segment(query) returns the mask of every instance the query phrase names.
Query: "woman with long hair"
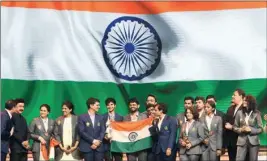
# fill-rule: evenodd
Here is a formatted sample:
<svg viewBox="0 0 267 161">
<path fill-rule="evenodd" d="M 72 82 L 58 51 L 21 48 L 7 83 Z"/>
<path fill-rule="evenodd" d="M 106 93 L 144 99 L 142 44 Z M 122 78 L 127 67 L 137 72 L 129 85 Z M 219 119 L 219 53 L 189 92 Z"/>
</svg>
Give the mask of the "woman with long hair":
<svg viewBox="0 0 267 161">
<path fill-rule="evenodd" d="M 40 116 L 36 118 L 34 118 L 29 127 L 30 137 L 33 141 L 32 149 L 33 155 L 33 160 L 36 161 L 43 160 L 47 160 L 48 158 L 48 154 L 49 150 L 50 140 L 53 134 L 54 126 L 54 120 L 48 118 L 48 116 L 50 112 L 50 106 L 47 104 L 42 104 L 40 107 Z"/>
<path fill-rule="evenodd" d="M 77 121 L 78 117 L 74 114 L 74 106 L 70 101 L 66 101 L 62 104 L 62 108 L 63 116 L 61 116 L 56 120 L 54 134 L 55 132 L 55 137 L 58 142 L 60 142 L 59 146 L 56 147 L 55 152 L 55 160 L 58 161 L 68 161 L 81 160 L 80 152 L 79 152 L 77 148 L 79 143 L 80 138 L 78 134 L 77 127 Z"/>
<path fill-rule="evenodd" d="M 243 104 L 243 108 L 237 112 L 235 119 L 234 127 L 233 128 L 234 132 L 238 133 L 237 147 L 237 151 L 236 160 L 240 161 L 244 161 L 246 158 L 247 151 L 248 152 L 250 161 L 257 161 L 258 159 L 258 155 L 259 147 L 260 143 L 258 135 L 262 133 L 263 131 L 263 127 L 262 123 L 261 114 L 257 109 L 256 99 L 251 95 L 247 95 L 244 99 Z"/>
<path fill-rule="evenodd" d="M 204 140 L 205 136 L 204 135 L 204 129 L 202 125 L 198 120 L 199 119 L 198 112 L 192 107 L 187 107 L 185 111 L 186 122 L 182 124 L 182 126 L 179 138 L 180 148 L 180 160 L 183 161 L 197 161 L 200 159 L 202 152 L 201 145 Z"/>
</svg>

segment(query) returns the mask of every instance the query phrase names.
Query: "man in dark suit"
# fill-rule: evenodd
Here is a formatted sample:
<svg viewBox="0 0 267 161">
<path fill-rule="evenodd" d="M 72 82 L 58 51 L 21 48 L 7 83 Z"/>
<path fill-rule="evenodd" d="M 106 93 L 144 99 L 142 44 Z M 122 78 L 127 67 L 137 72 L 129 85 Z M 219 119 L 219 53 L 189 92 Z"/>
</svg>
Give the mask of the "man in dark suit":
<svg viewBox="0 0 267 161">
<path fill-rule="evenodd" d="M 101 116 L 95 113 L 100 109 L 100 102 L 98 99 L 94 98 L 89 98 L 86 103 L 88 108 L 88 113 L 79 116 L 78 121 L 78 130 L 80 137 L 79 150 L 83 153 L 84 159 L 86 161 L 102 161 L 104 158 L 104 147 L 102 143 L 103 138 L 104 140 L 105 130 L 105 124 L 104 124 L 102 116 Z"/>
<path fill-rule="evenodd" d="M 225 136 L 223 140 L 223 147 L 225 147 L 228 149 L 229 161 L 235 161 L 236 159 L 237 145 L 238 134 L 233 131 L 233 127 L 236 115 L 237 112 L 242 109 L 243 100 L 245 96 L 245 92 L 241 89 L 236 89 L 233 94 L 232 99 L 233 105 L 229 107 L 225 116 Z"/>
<path fill-rule="evenodd" d="M 105 137 L 103 141 L 103 145 L 105 150 L 105 155 L 104 157 L 105 161 L 113 161 L 114 158 L 115 160 L 116 161 L 122 161 L 122 153 L 112 152 L 110 152 L 110 132 L 111 128 L 109 127 L 110 123 L 110 121 L 114 121 L 119 122 L 123 121 L 123 117 L 116 113 L 115 112 L 116 104 L 116 100 L 113 98 L 107 98 L 105 101 L 106 107 L 107 105 L 108 112 L 104 114 L 103 113 L 103 118 L 104 122 L 106 125 L 106 132 Z"/>
<path fill-rule="evenodd" d="M 12 100 L 7 100 L 5 104 L 5 110 L 1 112 L 1 161 L 5 161 L 8 152 L 9 146 L 9 142 L 10 136 L 11 136 L 13 132 L 12 127 L 12 122 L 11 117 L 12 119 L 12 114 L 14 111 L 15 106 L 15 102 Z"/>
<path fill-rule="evenodd" d="M 152 151 L 155 155 L 156 157 L 156 161 L 172 161 L 174 157 L 172 156 L 177 154 L 176 153 L 176 149 L 175 149 L 177 130 L 177 122 L 175 118 L 166 115 L 167 111 L 167 106 L 161 103 L 157 105 L 159 106 L 155 106 L 155 115 L 159 117 L 159 119 L 156 124 L 153 125 L 153 128 L 157 130 L 150 130 L 152 131 L 156 131 L 156 140 L 153 144 Z"/>
<path fill-rule="evenodd" d="M 29 148 L 30 148 L 28 140 L 29 140 L 30 136 L 26 120 L 22 115 L 22 114 L 24 110 L 24 100 L 20 98 L 16 99 L 15 100 L 15 105 L 16 103 L 15 112 L 17 112 L 12 115 L 12 120 L 14 128 L 14 132 L 11 138 L 10 139 L 10 146 L 11 152 L 10 157 L 10 161 L 27 161 L 27 156 Z"/>
</svg>

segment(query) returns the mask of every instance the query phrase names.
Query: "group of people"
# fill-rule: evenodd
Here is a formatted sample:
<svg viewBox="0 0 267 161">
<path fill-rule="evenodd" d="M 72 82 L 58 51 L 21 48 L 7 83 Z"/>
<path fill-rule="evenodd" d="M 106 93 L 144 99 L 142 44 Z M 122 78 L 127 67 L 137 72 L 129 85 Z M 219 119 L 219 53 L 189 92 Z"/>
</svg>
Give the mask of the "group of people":
<svg viewBox="0 0 267 161">
<path fill-rule="evenodd" d="M 107 98 L 105 102 L 108 112 L 102 115 L 97 114 L 100 107 L 100 101 L 96 98 L 89 98 L 86 102 L 89 111 L 84 114 L 79 116 L 74 114 L 74 105 L 69 100 L 62 103 L 62 115 L 55 120 L 48 118 L 48 116 L 51 111 L 49 104 L 42 104 L 40 107 L 40 116 L 33 119 L 29 126 L 22 115 L 25 103 L 23 99 L 8 100 L 5 104 L 5 109 L 1 114 L 1 161 L 5 161 L 8 153 L 10 153 L 10 161 L 27 161 L 28 151 L 32 151 L 34 161 L 45 160 L 42 152 L 44 147 L 49 150 L 52 138 L 58 142 L 54 152 L 56 161 L 67 160 L 104 161 L 122 161 L 122 153 L 114 152 L 110 152 L 110 147 L 111 139 L 108 128 L 110 121 L 136 121 L 146 119 L 150 117 L 153 120 L 149 129 L 153 143 L 151 148 L 132 153 L 126 153 L 127 161 L 175 161 L 178 153 L 181 161 L 197 161 L 220 160 L 220 156 L 224 154 L 227 148 L 230 161 L 236 160 L 241 161 L 246 160 L 253 161 L 257 161 L 260 143 L 258 135 L 267 130 L 263 125 L 261 117 L 261 113 L 257 110 L 256 99 L 250 95 L 245 95 L 244 91 L 240 89 L 236 89 L 233 94 L 231 104 L 226 114 L 216 109 L 216 98 L 212 95 L 207 96 L 206 98 L 199 96 L 195 98 L 189 97 L 184 97 L 184 112 L 180 113 L 175 117 L 167 115 L 167 106 L 163 103 L 158 103 L 156 96 L 149 94 L 146 100 L 146 111 L 142 113 L 139 110 L 140 102 L 135 98 L 128 100 L 129 114 L 123 117 L 116 112 L 116 100 L 113 98 Z M 30 147 L 29 140 L 33 139 L 33 143 Z M 263 117 L 267 121 L 267 114 Z"/>
</svg>

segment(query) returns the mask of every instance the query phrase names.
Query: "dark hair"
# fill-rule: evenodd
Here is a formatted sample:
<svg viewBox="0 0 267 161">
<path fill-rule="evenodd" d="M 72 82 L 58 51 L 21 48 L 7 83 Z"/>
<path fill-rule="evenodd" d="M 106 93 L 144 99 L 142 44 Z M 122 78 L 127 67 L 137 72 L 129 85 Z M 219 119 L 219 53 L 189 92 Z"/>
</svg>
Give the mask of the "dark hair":
<svg viewBox="0 0 267 161">
<path fill-rule="evenodd" d="M 88 99 L 86 102 L 88 109 L 90 108 L 90 105 L 94 105 L 96 102 L 100 103 L 99 99 L 91 97 L 89 98 Z"/>
<path fill-rule="evenodd" d="M 216 99 L 214 95 L 209 95 L 206 97 L 206 101 L 209 99 L 214 99 L 215 103 L 216 101 Z"/>
<path fill-rule="evenodd" d="M 184 114 L 187 120 L 186 112 L 187 114 L 187 110 L 190 110 L 193 115 L 193 119 L 196 120 L 200 119 L 199 118 L 199 114 L 195 108 L 191 107 L 187 108 L 186 107 Z"/>
<path fill-rule="evenodd" d="M 148 97 L 152 97 L 156 100 L 154 101 L 157 102 L 157 100 L 156 96 L 152 94 L 148 94 L 147 99 Z"/>
<path fill-rule="evenodd" d="M 47 104 L 42 104 L 40 107 L 40 111 L 42 107 L 45 107 L 49 113 L 50 111 L 50 106 Z"/>
<path fill-rule="evenodd" d="M 192 104 L 194 104 L 194 98 L 190 96 L 186 96 L 184 99 L 184 103 L 186 100 L 191 100 Z"/>
<path fill-rule="evenodd" d="M 15 104 L 14 100 L 10 99 L 9 101 L 8 99 L 5 103 L 5 109 L 10 110 L 11 110 L 16 106 L 16 102 Z"/>
<path fill-rule="evenodd" d="M 20 98 L 17 98 L 14 100 L 16 105 L 20 103 L 25 103 L 24 99 Z"/>
<path fill-rule="evenodd" d="M 245 98 L 246 94 L 245 94 L 244 90 L 238 88 L 238 89 L 235 90 L 238 94 L 242 96 L 242 98 Z"/>
<path fill-rule="evenodd" d="M 200 99 L 204 104 L 205 102 L 205 98 L 201 96 L 197 96 L 195 99 L 195 101 L 199 101 Z"/>
<path fill-rule="evenodd" d="M 146 110 L 151 107 L 155 108 L 155 106 L 156 105 L 152 104 L 148 103 L 150 104 L 146 104 Z"/>
<path fill-rule="evenodd" d="M 114 103 L 112 104 L 116 105 L 116 100 L 113 98 L 107 98 L 105 101 L 106 106 L 110 103 Z"/>
<path fill-rule="evenodd" d="M 128 101 L 128 105 L 130 105 L 130 103 L 137 103 L 135 104 L 139 105 L 139 102 L 135 96 L 134 98 L 132 98 Z"/>
<path fill-rule="evenodd" d="M 216 103 L 213 101 L 210 100 L 205 103 L 208 104 L 213 108 L 213 111 L 215 111 L 216 107 Z"/>
<path fill-rule="evenodd" d="M 64 101 L 62 105 L 63 107 L 64 105 L 68 107 L 68 109 L 72 110 L 71 113 L 71 114 L 75 115 L 74 110 L 74 106 L 72 102 L 68 101 Z"/>
<path fill-rule="evenodd" d="M 248 95 L 244 98 L 246 99 L 248 109 L 244 107 L 245 108 L 242 108 L 243 113 L 252 111 L 255 112 L 257 111 L 257 103 L 255 97 L 252 96 L 252 95 Z"/>
<path fill-rule="evenodd" d="M 166 114 L 167 112 L 167 105 L 163 103 L 159 103 L 157 107 L 158 107 L 158 110 L 163 112 L 163 114 Z"/>
</svg>

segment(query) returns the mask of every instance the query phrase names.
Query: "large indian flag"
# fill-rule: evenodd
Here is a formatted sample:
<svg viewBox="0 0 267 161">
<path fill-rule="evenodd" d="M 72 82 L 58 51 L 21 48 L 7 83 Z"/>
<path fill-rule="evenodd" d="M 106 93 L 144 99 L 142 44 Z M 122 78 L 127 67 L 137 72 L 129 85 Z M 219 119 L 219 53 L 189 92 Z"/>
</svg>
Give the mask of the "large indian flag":
<svg viewBox="0 0 267 161">
<path fill-rule="evenodd" d="M 152 147 L 152 141 L 151 134 L 149 130 L 149 128 L 151 125 L 152 120 L 153 119 L 149 118 L 148 119 L 142 120 L 135 122 L 112 122 L 111 125 L 111 129 L 112 129 L 110 134 L 112 139 L 111 140 L 111 150 L 112 152 L 116 152 L 131 153 L 150 148 Z"/>
<path fill-rule="evenodd" d="M 136 96 L 143 105 L 148 93 L 154 93 L 160 101 L 169 104 L 169 115 L 175 115 L 183 110 L 183 97 L 192 96 L 214 94 L 218 101 L 218 108 L 224 111 L 228 108 L 234 89 L 241 88 L 257 97 L 260 110 L 264 110 L 266 106 L 267 95 L 266 91 L 266 2 L 1 2 L 1 59 L 2 107 L 6 99 L 18 97 L 26 98 L 27 105 L 25 112 L 29 121 L 38 115 L 40 104 L 47 103 L 51 105 L 52 109 L 50 116 L 56 119 L 61 113 L 61 102 L 67 99 L 73 101 L 76 107 L 75 112 L 79 115 L 87 110 L 85 103 L 86 99 L 91 96 L 99 98 L 102 102 L 100 113 L 106 112 L 104 101 L 109 95 L 117 99 L 117 112 L 123 115 L 128 112 L 127 101 L 130 97 Z M 139 110 L 144 111 L 144 105 Z"/>
</svg>

